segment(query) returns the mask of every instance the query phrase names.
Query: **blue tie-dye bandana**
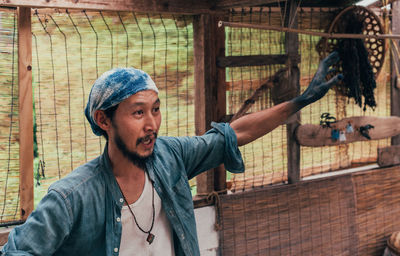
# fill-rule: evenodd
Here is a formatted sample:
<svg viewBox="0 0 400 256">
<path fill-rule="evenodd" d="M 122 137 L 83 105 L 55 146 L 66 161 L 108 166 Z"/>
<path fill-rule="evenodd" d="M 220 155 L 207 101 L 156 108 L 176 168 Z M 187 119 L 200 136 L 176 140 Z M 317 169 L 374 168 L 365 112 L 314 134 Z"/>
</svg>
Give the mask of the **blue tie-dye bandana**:
<svg viewBox="0 0 400 256">
<path fill-rule="evenodd" d="M 86 108 L 85 109 L 85 114 L 91 126 L 93 132 L 98 136 L 102 136 L 102 130 L 96 123 L 94 119 L 94 114 L 96 110 L 105 110 L 118 104 L 132 95 L 144 90 L 152 90 L 158 93 L 158 89 L 153 81 L 148 74 L 141 70 L 133 68 L 116 68 L 102 74 L 95 82 L 91 90 Z"/>
</svg>

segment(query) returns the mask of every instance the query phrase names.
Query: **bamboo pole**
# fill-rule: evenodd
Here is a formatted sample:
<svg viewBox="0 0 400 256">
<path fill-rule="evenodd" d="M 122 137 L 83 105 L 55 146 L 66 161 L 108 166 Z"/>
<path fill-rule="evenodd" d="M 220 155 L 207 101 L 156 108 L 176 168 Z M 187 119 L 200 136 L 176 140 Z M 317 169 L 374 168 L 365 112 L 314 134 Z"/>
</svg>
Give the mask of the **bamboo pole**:
<svg viewBox="0 0 400 256">
<path fill-rule="evenodd" d="M 33 175 L 33 114 L 32 81 L 32 51 L 31 28 L 31 9 L 26 7 L 18 7 L 18 70 L 19 92 L 19 141 L 20 145 L 19 152 L 20 157 L 19 161 L 20 165 L 20 199 L 21 219 L 26 219 L 33 210 L 34 206 Z"/>
<path fill-rule="evenodd" d="M 283 32 L 303 34 L 323 37 L 328 39 L 333 38 L 338 38 L 361 39 L 370 38 L 381 39 L 400 39 L 400 34 L 367 34 L 369 35 L 361 34 L 356 34 L 334 33 L 327 33 L 315 31 L 311 31 L 293 28 L 267 25 L 251 24 L 247 23 L 233 22 L 219 21 L 218 26 L 221 27 L 225 26 L 229 27 L 242 28 L 249 28 L 265 30 L 273 30 Z"/>
</svg>

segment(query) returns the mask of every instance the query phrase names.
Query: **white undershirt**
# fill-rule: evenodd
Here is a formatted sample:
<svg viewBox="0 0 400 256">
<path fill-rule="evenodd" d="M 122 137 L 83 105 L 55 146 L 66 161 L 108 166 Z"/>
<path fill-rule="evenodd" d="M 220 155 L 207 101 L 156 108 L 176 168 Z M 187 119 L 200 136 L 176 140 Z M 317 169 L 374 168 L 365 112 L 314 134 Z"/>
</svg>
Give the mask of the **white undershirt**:
<svg viewBox="0 0 400 256">
<path fill-rule="evenodd" d="M 154 191 L 154 198 L 155 214 L 154 225 L 151 233 L 155 235 L 154 241 L 150 244 L 146 241 L 148 234 L 141 231 L 137 226 L 131 213 L 126 205 L 122 207 L 121 217 L 122 221 L 122 234 L 121 238 L 120 251 L 119 255 L 125 256 L 138 255 L 161 255 L 165 256 L 174 255 L 173 236 L 170 224 L 162 207 L 161 200 L 156 191 Z M 153 187 L 146 172 L 145 179 L 145 183 L 143 191 L 141 195 L 137 201 L 130 205 L 131 208 L 136 217 L 137 223 L 143 230 L 148 231 L 151 227 L 153 211 L 152 208 L 152 191 Z"/>
</svg>

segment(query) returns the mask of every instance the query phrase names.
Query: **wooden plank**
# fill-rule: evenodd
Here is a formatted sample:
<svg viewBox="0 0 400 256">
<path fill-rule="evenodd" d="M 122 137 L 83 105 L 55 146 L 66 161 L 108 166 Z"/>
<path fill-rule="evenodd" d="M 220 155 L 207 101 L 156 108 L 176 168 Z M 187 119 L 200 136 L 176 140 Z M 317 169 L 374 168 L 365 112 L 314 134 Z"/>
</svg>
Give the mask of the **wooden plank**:
<svg viewBox="0 0 400 256">
<path fill-rule="evenodd" d="M 211 128 L 211 121 L 217 121 L 225 115 L 226 111 L 226 104 L 225 73 L 223 69 L 217 70 L 216 63 L 216 56 L 224 53 L 224 31 L 217 28 L 217 21 L 222 18 L 208 14 L 203 14 L 194 17 L 193 23 L 194 39 L 195 86 L 195 130 L 197 135 L 201 135 Z M 225 170 L 219 169 L 206 172 L 197 177 L 197 190 L 198 194 L 207 194 L 213 191 L 215 187 L 225 186 Z"/>
<path fill-rule="evenodd" d="M 192 14 L 207 13 L 214 12 L 211 10 L 212 6 L 210 1 L 200 0 L 164 0 L 160 1 L 152 0 L 114 0 L 110 1 L 102 0 L 37 0 L 34 1 L 30 0 L 0 0 L 0 6 L 17 7 L 46 8 L 84 9 L 88 10 L 133 11 L 151 13 L 169 13 Z"/>
<path fill-rule="evenodd" d="M 26 219 L 33 210 L 34 204 L 34 195 L 33 186 L 34 182 L 33 173 L 33 114 L 32 81 L 32 53 L 31 30 L 31 8 L 21 7 L 18 10 L 18 68 L 19 90 L 19 138 L 20 146 L 19 151 L 20 161 L 20 197 L 21 219 Z"/>
<path fill-rule="evenodd" d="M 252 6 L 267 5 L 276 4 L 280 2 L 286 2 L 286 0 L 218 0 L 216 6 L 218 8 L 223 8 L 227 9 L 235 7 L 245 7 Z M 283 3 L 282 3 L 283 5 L 285 4 Z"/>
<path fill-rule="evenodd" d="M 381 167 L 385 167 L 389 166 L 398 165 L 400 164 L 400 145 L 389 146 L 391 147 L 379 148 L 378 151 L 378 165 Z"/>
<path fill-rule="evenodd" d="M 288 183 L 296 183 L 300 181 L 300 146 L 297 142 L 294 135 L 297 128 L 299 124 L 301 119 L 300 112 L 294 114 L 294 121 L 287 124 L 287 148 L 288 160 L 287 164 L 288 172 Z M 285 46 L 286 52 L 288 56 L 288 68 L 298 68 L 298 64 L 299 60 L 298 56 L 299 48 L 299 40 L 297 34 L 290 33 L 286 33 L 285 38 Z M 283 11 L 287 13 L 285 21 L 285 26 L 287 27 L 298 28 L 298 19 L 297 12 L 298 0 L 291 0 L 287 6 Z M 292 71 L 289 77 L 289 88 L 294 88 L 298 96 L 300 89 L 300 76 L 293 75 Z"/>
<path fill-rule="evenodd" d="M 216 8 L 229 9 L 229 8 L 240 7 L 265 6 L 275 6 L 279 5 L 281 6 L 285 6 L 287 1 L 285 0 L 219 0 L 216 5 Z M 323 1 L 307 0 L 303 0 L 299 2 L 301 7 L 342 7 L 349 6 L 359 1 L 360 0 L 327 0 Z"/>
<path fill-rule="evenodd" d="M 217 62 L 217 66 L 222 68 L 227 67 L 238 67 L 251 66 L 274 65 L 280 64 L 282 65 L 287 63 L 288 57 L 286 54 L 276 54 L 274 55 L 256 55 L 240 56 L 236 56 L 218 57 Z"/>
<path fill-rule="evenodd" d="M 305 146 L 317 147 L 335 145 L 344 144 L 359 141 L 368 141 L 369 139 L 362 135 L 360 131 L 360 127 L 368 125 L 375 127 L 368 130 L 368 134 L 371 140 L 375 140 L 387 138 L 400 134 L 400 117 L 390 116 L 392 117 L 375 117 L 361 116 L 359 117 L 355 117 L 345 118 L 337 122 L 330 125 L 332 127 L 324 127 L 320 125 L 308 124 L 300 125 L 296 131 L 296 138 L 299 144 Z M 345 132 L 345 141 L 337 140 L 332 140 L 332 130 L 334 129 Z M 354 131 L 350 133 L 346 133 L 346 126 L 350 123 Z"/>
<path fill-rule="evenodd" d="M 216 57 L 213 61 L 216 69 L 217 75 L 215 83 L 215 90 L 217 94 L 215 99 L 216 101 L 214 110 L 212 114 L 213 116 L 213 121 L 217 121 L 226 115 L 226 69 L 223 67 L 217 67 L 217 58 L 225 56 L 225 29 L 218 28 L 217 24 L 219 20 L 228 20 L 228 16 L 213 16 L 213 24 L 211 29 L 214 29 L 214 35 L 215 53 Z M 226 172 L 225 168 L 222 164 L 214 170 L 214 191 L 226 191 Z"/>
<path fill-rule="evenodd" d="M 397 72 L 395 71 L 396 65 L 394 64 L 394 60 L 391 54 L 391 77 L 392 75 L 391 82 L 391 116 L 400 116 L 400 86 L 398 85 L 400 77 L 397 77 Z M 400 1 L 394 1 L 391 8 L 392 14 L 392 19 L 391 23 L 392 29 L 392 33 L 396 34 L 400 33 Z M 391 145 L 400 145 L 400 135 L 391 138 Z M 397 40 L 392 43 L 399 45 L 399 41 Z"/>
</svg>

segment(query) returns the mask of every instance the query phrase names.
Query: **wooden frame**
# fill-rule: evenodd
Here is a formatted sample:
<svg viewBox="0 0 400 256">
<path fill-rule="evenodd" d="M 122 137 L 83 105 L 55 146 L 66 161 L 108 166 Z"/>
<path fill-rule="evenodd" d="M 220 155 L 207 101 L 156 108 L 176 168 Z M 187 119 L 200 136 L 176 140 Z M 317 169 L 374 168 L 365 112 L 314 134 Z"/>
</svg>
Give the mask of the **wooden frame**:
<svg viewBox="0 0 400 256">
<path fill-rule="evenodd" d="M 191 14 L 209 13 L 216 12 L 212 10 L 212 6 L 209 1 L 199 0 L 167 0 L 159 1 L 137 0 L 113 0 L 109 1 L 101 0 L 81 0 L 77 1 L 73 0 L 34 0 L 36 1 L 28 0 L 0 0 L 0 6 L 17 7 L 46 8 L 84 9 L 89 10 L 119 11 L 131 11 L 151 13 L 168 13 Z"/>
<path fill-rule="evenodd" d="M 396 116 L 400 116 L 400 84 L 399 77 L 397 77 L 395 69 L 396 67 L 394 63 L 393 56 L 391 55 L 391 115 Z M 400 33 L 400 1 L 393 1 L 391 11 L 392 9 L 392 20 L 391 24 L 392 28 L 392 33 Z M 399 135 L 392 138 L 391 141 L 392 145 L 400 145 L 400 135 Z M 398 44 L 398 40 L 392 42 Z"/>
<path fill-rule="evenodd" d="M 294 136 L 296 129 L 300 123 L 301 117 L 301 113 L 297 112 L 294 116 L 294 118 L 291 122 L 287 124 L 287 146 L 288 162 L 287 166 L 288 172 L 288 183 L 296 183 L 300 181 L 300 146 L 297 142 Z M 285 49 L 288 57 L 288 61 L 287 65 L 296 68 L 298 67 L 299 57 L 298 58 L 299 50 L 299 43 L 298 34 L 286 33 L 285 38 Z M 286 8 L 285 13 L 290 13 L 286 17 L 285 22 L 285 26 L 288 27 L 291 25 L 293 28 L 297 28 L 298 24 L 298 20 L 297 13 L 296 9 L 298 5 L 298 0 L 291 0 Z M 300 82 L 298 77 L 292 75 L 289 79 L 290 81 L 290 86 L 296 90 L 298 95 L 300 91 Z"/>
<path fill-rule="evenodd" d="M 224 117 L 226 113 L 225 68 L 217 68 L 217 58 L 223 56 L 225 52 L 225 35 L 224 30 L 217 27 L 218 20 L 224 17 L 208 14 L 196 15 L 193 22 L 194 46 L 195 80 L 195 117 L 196 135 L 204 134 L 207 130 L 211 128 L 211 121 L 217 121 Z M 224 168 L 220 167 L 211 171 L 203 173 L 197 177 L 197 193 L 200 195 L 205 195 L 215 190 L 218 191 L 225 189 L 226 183 L 226 176 Z"/>
<path fill-rule="evenodd" d="M 20 146 L 19 150 L 20 160 L 20 197 L 21 219 L 26 219 L 33 210 L 34 206 L 34 191 L 33 186 L 34 182 L 33 175 L 33 163 L 34 159 L 33 150 L 33 106 L 32 83 L 32 46 L 31 23 L 31 9 L 26 7 L 18 7 L 18 64 L 19 98 L 19 126 L 20 134 L 19 138 Z"/>
</svg>

